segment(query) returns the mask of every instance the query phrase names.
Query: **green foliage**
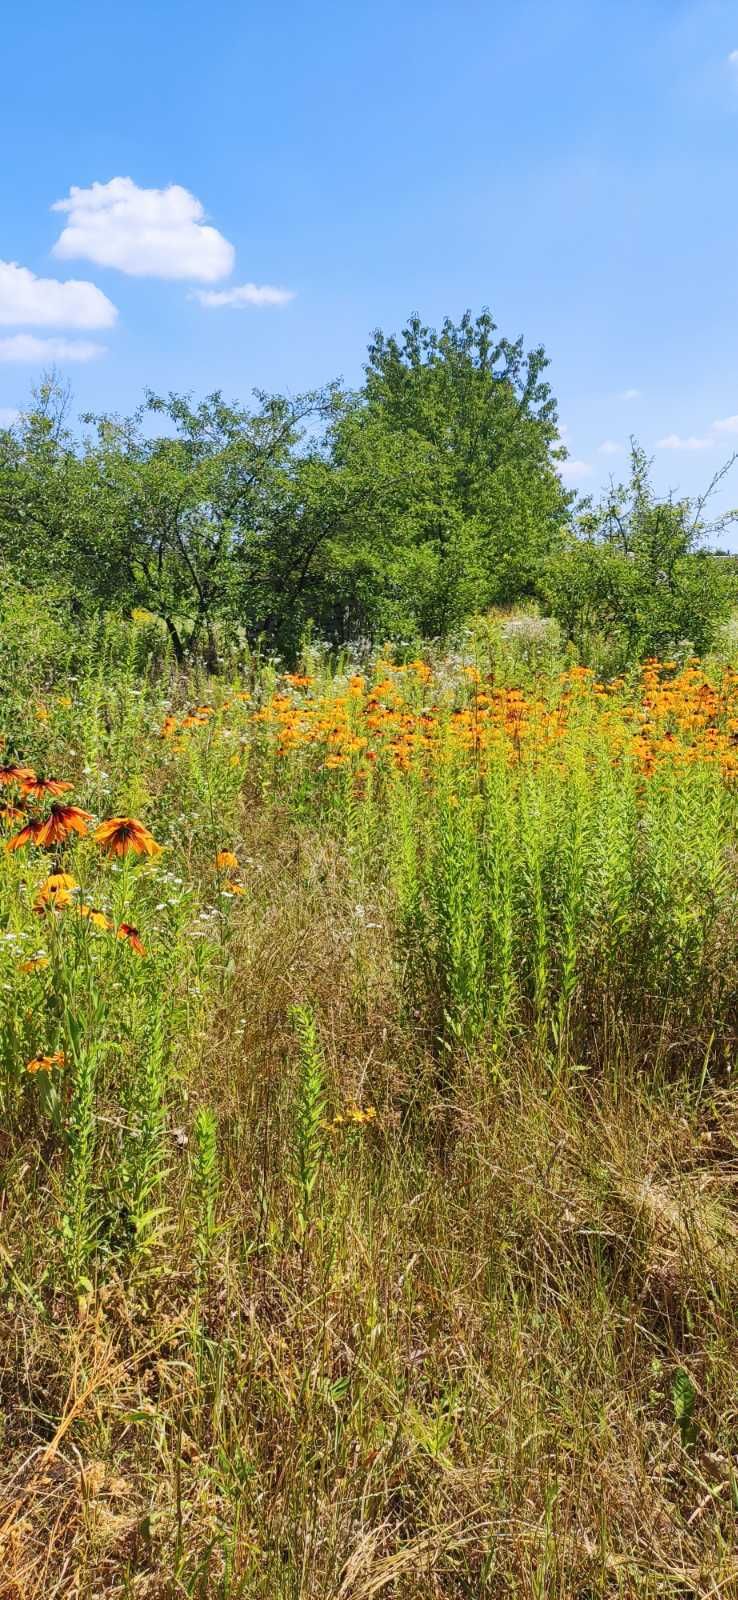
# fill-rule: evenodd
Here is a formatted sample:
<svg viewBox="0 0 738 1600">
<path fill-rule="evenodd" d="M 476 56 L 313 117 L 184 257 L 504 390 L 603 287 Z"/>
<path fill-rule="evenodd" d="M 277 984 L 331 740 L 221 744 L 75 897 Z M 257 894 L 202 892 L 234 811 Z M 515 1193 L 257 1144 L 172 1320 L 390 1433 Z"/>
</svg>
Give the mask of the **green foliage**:
<svg viewBox="0 0 738 1600">
<path fill-rule="evenodd" d="M 598 507 L 586 502 L 579 511 L 576 526 L 542 566 L 539 593 L 584 660 L 613 671 L 645 657 L 709 651 L 738 594 L 738 587 L 731 563 L 703 547 L 706 536 L 722 531 L 733 519 L 733 512 L 708 525 L 703 515 L 709 495 L 725 475 L 732 461 L 719 473 L 705 496 L 697 501 L 656 498 L 650 483 L 647 458 L 634 442 L 631 451 L 631 475 L 628 484 L 611 485 Z"/>
<path fill-rule="evenodd" d="M 217 1230 L 216 1216 L 219 1187 L 219 1174 L 217 1124 L 215 1115 L 209 1106 L 200 1106 L 196 1114 L 193 1126 L 193 1144 L 192 1179 L 194 1198 L 194 1251 L 198 1275 L 202 1276 L 207 1270 Z"/>
<path fill-rule="evenodd" d="M 292 1021 L 298 1044 L 300 1072 L 294 1122 L 293 1151 L 294 1180 L 297 1194 L 297 1216 L 299 1237 L 304 1240 L 309 1224 L 314 1190 L 320 1174 L 323 1155 L 323 1129 L 326 1102 L 325 1073 L 314 1016 L 309 1006 L 295 1006 L 292 1012 Z"/>
</svg>

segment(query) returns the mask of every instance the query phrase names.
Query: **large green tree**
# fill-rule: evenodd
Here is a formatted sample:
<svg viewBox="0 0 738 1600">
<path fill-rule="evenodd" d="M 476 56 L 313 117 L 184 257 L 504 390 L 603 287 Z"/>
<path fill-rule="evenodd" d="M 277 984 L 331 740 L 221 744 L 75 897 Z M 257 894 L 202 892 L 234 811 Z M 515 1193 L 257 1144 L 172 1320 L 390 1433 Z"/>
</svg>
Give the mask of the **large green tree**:
<svg viewBox="0 0 738 1600">
<path fill-rule="evenodd" d="M 377 574 L 372 599 L 382 602 L 388 615 L 413 621 L 422 633 L 444 633 L 471 610 L 532 594 L 540 562 L 557 543 L 572 497 L 564 490 L 556 467 L 562 456 L 555 401 L 543 376 L 547 363 L 542 347 L 525 352 L 523 341 L 501 338 L 486 310 L 475 320 L 468 311 L 457 325 L 447 320 L 438 332 L 411 318 L 399 339 L 377 331 L 369 347 L 364 389 L 335 423 L 331 458 L 345 485 L 344 496 L 359 537 L 352 545 L 352 561 L 365 590 L 367 566 Z"/>
</svg>

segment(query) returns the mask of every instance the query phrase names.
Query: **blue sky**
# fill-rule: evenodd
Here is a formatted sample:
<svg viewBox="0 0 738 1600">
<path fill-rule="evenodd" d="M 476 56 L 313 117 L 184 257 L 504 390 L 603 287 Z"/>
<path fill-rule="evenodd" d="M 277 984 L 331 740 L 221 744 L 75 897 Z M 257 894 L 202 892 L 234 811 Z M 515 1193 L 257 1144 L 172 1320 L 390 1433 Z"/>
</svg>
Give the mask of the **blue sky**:
<svg viewBox="0 0 738 1600">
<path fill-rule="evenodd" d="M 699 491 L 738 442 L 738 216 L 734 200 L 738 131 L 738 4 L 715 0 L 485 0 L 356 0 L 348 6 L 291 0 L 270 8 L 243 0 L 132 0 L 125 6 L 39 0 L 4 14 L 0 266 L 0 416 L 23 404 L 42 366 L 54 357 L 70 379 L 78 409 L 132 410 L 146 385 L 246 397 L 254 386 L 297 392 L 339 375 L 356 384 L 371 329 L 397 330 L 413 310 L 430 323 L 488 304 L 505 334 L 545 343 L 571 458 L 569 481 L 588 492 L 619 472 L 631 432 L 654 454 L 657 486 Z M 738 503 L 738 466 L 715 506 Z"/>
</svg>

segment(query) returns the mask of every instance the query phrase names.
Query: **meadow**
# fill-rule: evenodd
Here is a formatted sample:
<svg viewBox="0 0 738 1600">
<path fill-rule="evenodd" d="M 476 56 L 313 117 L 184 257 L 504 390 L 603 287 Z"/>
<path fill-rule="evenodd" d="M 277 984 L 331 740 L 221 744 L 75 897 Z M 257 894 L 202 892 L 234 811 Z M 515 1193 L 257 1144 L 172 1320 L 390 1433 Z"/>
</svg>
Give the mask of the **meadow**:
<svg viewBox="0 0 738 1600">
<path fill-rule="evenodd" d="M 0 640 L 0 993 L 0 1599 L 171 1600 L 462 1600 L 737 1596 L 738 1428 L 735 1309 L 738 1112 L 733 1069 L 738 1021 L 738 671 L 725 658 L 652 660 L 618 678 L 600 679 L 533 629 L 480 626 L 456 649 L 326 656 L 306 646 L 296 671 L 248 654 L 222 662 L 216 675 L 176 664 L 153 620 L 87 622 L 74 633 L 33 599 L 17 600 Z"/>
</svg>

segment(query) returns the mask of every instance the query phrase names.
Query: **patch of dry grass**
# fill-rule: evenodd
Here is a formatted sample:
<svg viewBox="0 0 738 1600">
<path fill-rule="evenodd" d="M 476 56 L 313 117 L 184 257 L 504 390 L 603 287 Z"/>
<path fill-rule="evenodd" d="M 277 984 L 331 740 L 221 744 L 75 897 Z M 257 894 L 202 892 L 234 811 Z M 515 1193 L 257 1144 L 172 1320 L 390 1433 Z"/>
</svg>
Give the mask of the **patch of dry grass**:
<svg viewBox="0 0 738 1600">
<path fill-rule="evenodd" d="M 638 1012 L 636 915 L 627 922 L 633 984 L 622 983 L 617 938 L 603 917 L 594 943 L 580 914 L 579 858 L 622 909 L 633 882 L 616 834 L 598 856 L 605 803 L 562 885 L 544 878 L 548 827 L 568 827 L 567 797 L 547 822 L 526 811 L 516 859 L 529 874 L 531 929 L 546 891 L 571 937 L 572 989 L 542 1028 L 535 986 L 570 981 L 552 936 L 546 973 L 517 932 L 507 954 L 519 990 L 513 1027 L 472 1013 L 475 950 L 463 942 L 489 891 L 478 872 L 475 796 L 458 809 L 450 779 L 443 798 L 451 824 L 434 832 L 430 787 L 405 815 L 328 785 L 323 768 L 241 765 L 208 724 L 171 754 L 157 737 L 162 711 L 127 685 L 113 714 L 97 688 L 77 725 L 43 724 L 47 760 L 93 751 L 91 788 L 109 766 L 157 831 L 172 817 L 163 866 L 102 889 L 137 897 L 149 955 L 108 985 L 104 1018 L 91 985 L 87 1028 L 106 1037 L 94 1107 L 95 1156 L 87 1199 L 96 1230 L 84 1273 L 71 1282 L 64 1216 L 70 1134 L 66 1114 L 17 1098 L 0 1135 L 0 1600 L 373 1600 L 678 1600 L 725 1600 L 738 1595 L 737 1233 L 738 1102 L 733 1081 L 732 880 L 716 847 L 702 941 L 696 849 L 687 915 L 678 896 L 680 853 L 705 793 L 726 829 L 713 789 L 667 788 L 648 825 L 667 840 L 646 862 L 666 960 L 676 950 L 700 1007 L 693 1017 L 677 983 L 658 989 L 657 945 L 648 951 L 654 982 Z M 311 1092 L 321 1112 L 309 1152 L 316 1184 L 300 1216 L 300 1109 Z M 25 998 L 1 1036 L 8 1061 L 44 1042 Z M 126 1173 L 151 1138 L 144 1219 L 133 1226 Z M 318 1035 L 317 1059 L 306 1064 L 293 1009 L 309 1007 Z M 236 851 L 243 894 L 213 875 L 218 848 Z M 16 864 L 12 895 L 25 907 L 34 875 Z M 582 760 L 572 794 L 585 807 L 591 768 Z M 172 1052 L 157 1066 L 161 1018 L 171 1024 Z M 406 825 L 406 857 L 386 847 L 391 827 Z M 423 827 L 430 839 L 412 883 L 413 841 Z M 148 1110 L 137 1088 L 150 1080 Z"/>
</svg>

